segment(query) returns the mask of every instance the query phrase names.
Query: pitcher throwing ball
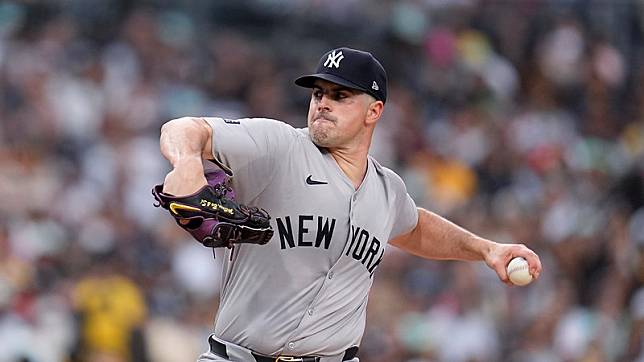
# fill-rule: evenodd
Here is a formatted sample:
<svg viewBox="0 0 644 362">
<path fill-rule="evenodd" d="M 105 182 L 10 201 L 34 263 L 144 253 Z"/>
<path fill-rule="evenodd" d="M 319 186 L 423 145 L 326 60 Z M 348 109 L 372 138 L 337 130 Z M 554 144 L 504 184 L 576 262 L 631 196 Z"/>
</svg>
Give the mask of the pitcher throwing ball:
<svg viewBox="0 0 644 362">
<path fill-rule="evenodd" d="M 198 361 L 284 361 L 323 362 L 358 361 L 358 350 L 365 327 L 367 298 L 376 272 L 389 244 L 428 259 L 447 259 L 484 262 L 497 273 L 501 281 L 509 283 L 506 266 L 516 256 L 528 260 L 530 273 L 536 280 L 542 270 L 538 255 L 522 244 L 501 244 L 480 237 L 427 210 L 416 207 L 400 177 L 368 155 L 374 129 L 383 112 L 387 96 L 387 78 L 384 68 L 370 53 L 348 48 L 338 48 L 323 54 L 314 73 L 294 80 L 297 85 L 312 89 L 306 128 L 297 129 L 278 120 L 254 118 L 232 120 L 213 117 L 186 117 L 172 120 L 163 125 L 160 140 L 162 153 L 174 166 L 158 192 L 169 202 L 185 199 L 210 205 L 220 203 L 222 194 L 208 189 L 203 160 L 210 160 L 232 175 L 230 188 L 235 194 L 235 210 L 253 209 L 259 221 L 248 228 L 243 212 L 242 224 L 231 243 L 221 243 L 222 231 L 213 236 L 217 246 L 226 246 L 219 308 L 207 351 Z M 182 206 L 173 208 L 188 216 L 196 217 Z M 209 216 L 217 219 L 211 207 Z M 230 220 L 224 218 L 224 225 L 229 226 Z"/>
</svg>

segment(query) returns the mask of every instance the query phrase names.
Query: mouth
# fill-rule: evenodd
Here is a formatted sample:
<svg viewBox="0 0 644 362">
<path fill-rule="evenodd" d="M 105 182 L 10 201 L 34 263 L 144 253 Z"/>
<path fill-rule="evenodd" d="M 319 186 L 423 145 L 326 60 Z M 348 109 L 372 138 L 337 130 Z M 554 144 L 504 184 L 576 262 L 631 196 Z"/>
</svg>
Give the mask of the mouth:
<svg viewBox="0 0 644 362">
<path fill-rule="evenodd" d="M 317 115 L 313 120 L 313 122 L 318 122 L 323 121 L 334 123 L 336 122 L 335 119 L 333 119 L 330 117 L 323 115 Z"/>
</svg>

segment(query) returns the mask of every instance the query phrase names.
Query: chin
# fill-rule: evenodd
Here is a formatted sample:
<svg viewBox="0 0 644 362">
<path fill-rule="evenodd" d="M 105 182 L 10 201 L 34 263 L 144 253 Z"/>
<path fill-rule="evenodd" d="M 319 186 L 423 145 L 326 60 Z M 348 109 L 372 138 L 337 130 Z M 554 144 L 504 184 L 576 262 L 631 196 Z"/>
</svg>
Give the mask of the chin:
<svg viewBox="0 0 644 362">
<path fill-rule="evenodd" d="M 320 147 L 329 147 L 330 145 L 329 139 L 327 134 L 319 132 L 312 131 L 310 134 L 311 139 L 313 143 Z"/>
<path fill-rule="evenodd" d="M 311 139 L 314 144 L 320 147 L 327 147 L 327 142 L 323 139 L 318 138 L 320 137 L 315 137 L 314 135 L 311 135 Z"/>
</svg>

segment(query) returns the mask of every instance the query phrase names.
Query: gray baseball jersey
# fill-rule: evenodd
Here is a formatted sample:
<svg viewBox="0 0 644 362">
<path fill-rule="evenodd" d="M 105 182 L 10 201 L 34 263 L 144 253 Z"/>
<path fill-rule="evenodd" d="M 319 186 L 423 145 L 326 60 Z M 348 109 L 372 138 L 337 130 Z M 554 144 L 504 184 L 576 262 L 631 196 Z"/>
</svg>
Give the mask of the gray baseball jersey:
<svg viewBox="0 0 644 362">
<path fill-rule="evenodd" d="M 400 177 L 369 156 L 366 176 L 357 191 L 330 154 L 312 142 L 306 129 L 296 129 L 283 122 L 267 119 L 250 119 L 230 120 L 219 118 L 206 118 L 213 130 L 213 154 L 218 162 L 230 168 L 234 174 L 232 185 L 240 202 L 262 207 L 270 213 L 275 234 L 269 243 L 263 246 L 243 244 L 225 252 L 220 304 L 215 324 L 215 335 L 222 339 L 268 355 L 337 355 L 352 346 L 359 345 L 365 328 L 367 300 L 374 273 L 381 262 L 389 239 L 413 230 L 418 220 L 418 212 Z"/>
</svg>

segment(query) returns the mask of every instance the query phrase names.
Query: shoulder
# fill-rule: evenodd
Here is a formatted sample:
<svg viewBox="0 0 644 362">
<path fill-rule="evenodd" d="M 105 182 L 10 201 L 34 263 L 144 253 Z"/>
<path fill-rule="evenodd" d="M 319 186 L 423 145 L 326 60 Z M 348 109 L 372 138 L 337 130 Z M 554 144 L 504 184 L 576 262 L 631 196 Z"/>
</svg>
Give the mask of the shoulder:
<svg viewBox="0 0 644 362">
<path fill-rule="evenodd" d="M 274 130 L 274 132 L 286 137 L 292 141 L 296 140 L 301 142 L 305 145 L 315 146 L 310 138 L 308 128 L 296 128 L 289 124 L 285 122 L 277 120 L 264 118 L 250 118 L 243 120 L 239 120 L 242 122 L 247 121 L 245 122 L 258 124 L 265 128 Z"/>
<path fill-rule="evenodd" d="M 245 122 L 249 127 L 261 129 L 265 130 L 269 134 L 279 137 L 279 141 L 293 143 L 313 144 L 309 137 L 308 128 L 296 128 L 284 121 L 266 118 L 248 118 L 239 120 L 241 122 Z"/>
<path fill-rule="evenodd" d="M 280 120 L 268 118 L 245 118 L 231 119 L 220 117 L 202 117 L 210 126 L 214 131 L 231 132 L 234 134 L 238 132 L 244 133 L 254 138 L 264 136 L 269 138 L 276 137 L 280 140 L 307 137 L 301 131 L 301 129 L 297 129 L 285 122 Z"/>
<path fill-rule="evenodd" d="M 393 184 L 393 186 L 404 187 L 404 182 L 400 176 L 395 172 L 389 168 L 381 165 L 376 159 L 369 155 L 368 157 L 370 161 L 373 166 L 375 171 L 378 176 L 387 182 Z"/>
<path fill-rule="evenodd" d="M 258 118 L 254 117 L 250 118 L 241 118 L 233 119 L 221 117 L 203 117 L 204 120 L 209 124 L 214 127 L 227 125 L 230 126 L 245 126 L 265 128 L 287 129 L 292 127 L 283 121 L 269 118 Z"/>
<path fill-rule="evenodd" d="M 376 177 L 380 182 L 388 195 L 389 195 L 395 199 L 398 199 L 403 196 L 407 194 L 407 189 L 405 184 L 402 178 L 394 171 L 387 167 L 383 166 L 375 159 L 371 156 L 369 156 L 369 159 L 374 168 L 374 173 Z"/>
</svg>

